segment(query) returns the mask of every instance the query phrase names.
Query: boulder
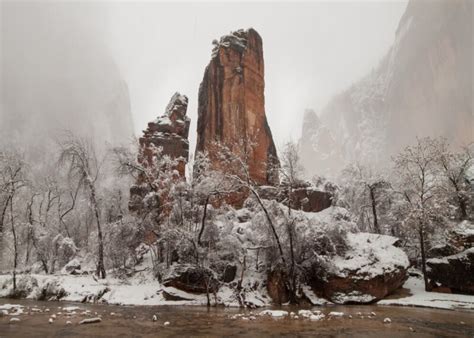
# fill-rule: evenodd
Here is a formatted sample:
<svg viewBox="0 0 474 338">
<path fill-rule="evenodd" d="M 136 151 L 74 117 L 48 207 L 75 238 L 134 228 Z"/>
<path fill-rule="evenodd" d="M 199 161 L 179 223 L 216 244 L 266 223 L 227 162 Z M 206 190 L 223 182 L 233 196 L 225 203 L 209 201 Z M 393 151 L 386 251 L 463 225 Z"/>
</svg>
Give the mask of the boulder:
<svg viewBox="0 0 474 338">
<path fill-rule="evenodd" d="M 306 212 L 319 212 L 330 207 L 332 204 L 332 194 L 328 192 L 319 190 L 306 183 L 303 183 L 293 190 L 290 197 L 291 207 L 297 210 L 302 210 Z M 259 187 L 259 194 L 263 199 L 279 201 L 288 206 L 288 186 L 282 185 L 278 187 L 272 186 L 263 186 Z"/>
<path fill-rule="evenodd" d="M 435 290 L 440 287 L 444 289 L 448 288 L 451 292 L 455 293 L 474 294 L 474 248 L 470 248 L 460 253 L 453 255 L 440 258 L 435 258 L 427 260 L 428 272 L 427 270 L 428 277 L 432 283 L 436 284 Z"/>
<path fill-rule="evenodd" d="M 167 273 L 163 278 L 162 284 L 167 287 L 173 287 L 179 290 L 192 293 L 213 293 L 218 291 L 218 282 L 212 271 L 206 268 L 189 264 L 173 264 Z"/>
<path fill-rule="evenodd" d="M 73 275 L 82 273 L 81 268 L 81 264 L 79 260 L 75 258 L 68 262 L 63 268 L 61 272 L 64 274 L 73 274 Z"/>
<path fill-rule="evenodd" d="M 197 139 L 196 152 L 208 152 L 213 168 L 219 170 L 227 170 L 226 166 L 216 149 L 216 141 L 225 146 L 233 153 L 243 158 L 247 161 L 250 176 L 258 185 L 273 185 L 278 183 L 278 168 L 279 164 L 276 149 L 265 113 L 264 90 L 264 67 L 262 37 L 253 29 L 235 31 L 228 35 L 222 37 L 215 45 L 210 63 L 206 68 L 199 90 L 198 107 Z M 233 203 L 241 204 L 246 195 L 236 199 Z"/>
<path fill-rule="evenodd" d="M 469 221 L 465 220 L 456 225 L 452 231 L 450 232 L 449 237 L 450 244 L 458 249 L 458 252 L 474 247 L 474 223 Z"/>
<path fill-rule="evenodd" d="M 456 254 L 458 252 L 457 248 L 452 245 L 448 244 L 450 243 L 444 243 L 446 244 L 442 244 L 434 246 L 429 249 L 427 253 L 427 257 L 430 258 L 439 258 Z"/>
<path fill-rule="evenodd" d="M 400 249 L 396 247 L 397 238 L 388 236 L 365 233 L 354 233 L 347 236 L 348 248 L 344 255 L 329 258 L 325 269 L 319 268 L 311 270 L 308 282 L 316 294 L 338 304 L 349 304 L 356 303 L 361 304 L 374 302 L 383 298 L 402 286 L 407 278 L 407 271 L 409 264 L 407 255 Z"/>
<path fill-rule="evenodd" d="M 323 210 L 331 206 L 332 202 L 332 198 L 331 194 L 323 191 L 319 191 L 309 187 L 307 188 L 299 188 L 294 190 L 290 198 L 291 200 L 291 207 L 294 209 L 302 210 L 306 212 L 318 212 Z"/>
</svg>

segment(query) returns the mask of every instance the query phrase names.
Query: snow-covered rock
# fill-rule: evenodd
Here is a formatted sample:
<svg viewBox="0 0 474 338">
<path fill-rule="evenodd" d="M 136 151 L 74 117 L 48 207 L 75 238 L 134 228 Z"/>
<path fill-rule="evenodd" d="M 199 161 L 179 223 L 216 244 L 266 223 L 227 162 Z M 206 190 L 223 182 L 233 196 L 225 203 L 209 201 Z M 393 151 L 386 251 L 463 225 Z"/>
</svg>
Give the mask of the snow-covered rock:
<svg viewBox="0 0 474 338">
<path fill-rule="evenodd" d="M 76 258 L 74 258 L 65 265 L 61 271 L 61 273 L 66 274 L 79 274 L 81 271 L 81 265 L 80 261 Z"/>
<path fill-rule="evenodd" d="M 264 310 L 259 313 L 260 316 L 269 316 L 275 318 L 280 318 L 285 317 L 289 315 L 288 311 L 280 310 Z"/>
<path fill-rule="evenodd" d="M 183 291 L 195 293 L 205 293 L 207 292 L 212 293 L 217 291 L 218 287 L 218 283 L 212 271 L 208 269 L 190 264 L 173 264 L 163 278 L 163 285 L 167 287 L 173 287 Z"/>
<path fill-rule="evenodd" d="M 436 284 L 445 288 L 449 288 L 450 292 L 461 293 L 474 294 L 474 247 L 457 254 L 440 258 L 435 258 L 427 260 L 428 271 L 427 272 L 429 279 Z"/>
<path fill-rule="evenodd" d="M 354 233 L 347 236 L 347 242 L 348 248 L 344 255 L 338 255 L 329 260 L 327 270 L 323 271 L 322 275 L 314 274 L 310 282 L 314 291 L 335 303 L 341 304 L 352 303 L 370 303 L 383 298 L 401 286 L 407 278 L 406 272 L 409 266 L 408 256 L 395 245 L 398 240 L 395 237 L 365 233 Z"/>
<path fill-rule="evenodd" d="M 91 318 L 87 318 L 82 320 L 79 324 L 88 324 L 99 323 L 103 320 L 99 317 L 95 317 Z"/>
</svg>

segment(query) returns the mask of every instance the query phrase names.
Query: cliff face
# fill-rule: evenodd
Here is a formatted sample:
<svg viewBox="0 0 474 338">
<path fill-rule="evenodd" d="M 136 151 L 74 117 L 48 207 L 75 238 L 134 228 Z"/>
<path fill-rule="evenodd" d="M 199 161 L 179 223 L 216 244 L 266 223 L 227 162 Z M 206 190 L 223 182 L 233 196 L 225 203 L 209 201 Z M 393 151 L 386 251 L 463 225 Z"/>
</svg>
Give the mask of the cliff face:
<svg viewBox="0 0 474 338">
<path fill-rule="evenodd" d="M 454 145 L 462 145 L 474 140 L 473 94 L 472 85 L 473 72 L 472 53 L 473 40 L 472 13 L 472 2 L 468 0 L 453 0 L 435 1 L 411 0 L 397 28 L 394 44 L 378 66 L 363 79 L 332 99 L 320 114 L 322 123 L 328 127 L 331 133 L 340 146 L 342 157 L 347 161 L 357 161 L 382 165 L 388 164 L 391 156 L 408 144 L 414 142 L 417 136 L 444 136 Z M 309 151 L 301 155 L 308 158 L 314 157 L 315 152 Z M 310 143 L 310 137 L 303 135 L 302 143 Z"/>
<path fill-rule="evenodd" d="M 278 163 L 277 154 L 265 113 L 264 90 L 264 68 L 262 40 L 259 34 L 253 28 L 246 31 L 239 30 L 221 38 L 219 42 L 214 42 L 215 46 L 210 63 L 205 70 L 204 77 L 199 89 L 197 140 L 196 152 L 208 152 L 214 167 L 219 169 L 219 161 L 213 148 L 216 142 L 228 147 L 233 152 L 237 154 L 247 153 L 250 176 L 259 184 L 265 185 L 278 183 L 278 175 L 275 167 Z"/>
</svg>

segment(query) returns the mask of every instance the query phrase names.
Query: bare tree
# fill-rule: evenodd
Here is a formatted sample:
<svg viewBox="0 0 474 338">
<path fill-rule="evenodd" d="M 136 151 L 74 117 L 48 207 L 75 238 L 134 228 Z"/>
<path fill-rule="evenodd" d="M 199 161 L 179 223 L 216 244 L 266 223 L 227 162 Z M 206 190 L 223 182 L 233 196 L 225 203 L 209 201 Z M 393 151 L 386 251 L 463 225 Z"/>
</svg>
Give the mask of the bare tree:
<svg viewBox="0 0 474 338">
<path fill-rule="evenodd" d="M 76 136 L 71 133 L 66 133 L 63 139 L 58 142 L 61 150 L 59 160 L 60 164 L 68 166 L 69 175 L 72 179 L 77 181 L 78 186 L 82 187 L 88 192 L 92 210 L 94 214 L 97 226 L 98 236 L 98 254 L 97 275 L 102 278 L 106 278 L 106 272 L 104 264 L 104 248 L 99 205 L 97 198 L 96 183 L 99 176 L 101 165 L 99 161 L 95 150 L 91 142 Z"/>
<path fill-rule="evenodd" d="M 301 183 L 301 176 L 303 172 L 303 168 L 300 160 L 298 147 L 296 143 L 290 141 L 286 143 L 280 155 L 281 166 L 280 169 L 281 177 L 283 177 L 283 183 L 287 186 L 286 190 L 287 194 L 288 212 L 286 226 L 288 236 L 290 251 L 290 257 L 291 261 L 288 269 L 290 298 L 290 302 L 294 303 L 296 302 L 297 282 L 297 276 L 295 254 L 295 240 L 296 236 L 295 231 L 295 218 L 292 217 L 291 210 L 294 189 Z"/>
<path fill-rule="evenodd" d="M 359 226 L 364 229 L 372 227 L 371 231 L 378 233 L 382 233 L 380 222 L 382 216 L 380 212 L 381 206 L 388 198 L 391 185 L 385 177 L 379 172 L 375 172 L 372 168 L 363 166 L 358 163 L 347 167 L 342 172 L 341 182 L 343 187 L 342 193 L 342 197 L 349 205 L 352 212 L 358 215 L 359 222 Z"/>
<path fill-rule="evenodd" d="M 18 152 L 14 151 L 9 153 L 0 153 L 0 157 L 2 180 L 2 192 L 6 193 L 7 197 L 2 213 L 2 221 L 0 230 L 3 231 L 4 220 L 8 209 L 12 235 L 13 239 L 13 268 L 12 272 L 13 280 L 13 291 L 15 294 L 17 285 L 16 282 L 16 277 L 18 265 L 19 253 L 19 243 L 14 203 L 15 203 L 15 198 L 20 189 L 26 186 L 26 181 L 25 170 L 26 165 L 21 156 Z"/>
<path fill-rule="evenodd" d="M 439 140 L 428 138 L 418 139 L 416 145 L 407 147 L 402 152 L 398 154 L 394 160 L 396 170 L 400 178 L 400 191 L 404 197 L 405 223 L 409 226 L 414 226 L 418 235 L 421 257 L 422 270 L 424 278 L 425 288 L 428 292 L 430 289 L 429 282 L 426 273 L 426 252 L 425 254 L 426 237 L 436 224 L 443 212 L 443 201 L 440 192 L 440 176 L 438 171 L 437 162 L 439 154 L 443 147 Z"/>
<path fill-rule="evenodd" d="M 470 184 L 467 179 L 467 172 L 474 162 L 472 153 L 467 146 L 462 152 L 453 152 L 449 150 L 449 146 L 445 140 L 441 140 L 440 143 L 441 147 L 441 151 L 438 158 L 442 171 L 448 182 L 448 192 L 457 203 L 458 209 L 460 214 L 460 218 L 464 220 L 468 218 L 468 209 L 471 191 Z"/>
</svg>

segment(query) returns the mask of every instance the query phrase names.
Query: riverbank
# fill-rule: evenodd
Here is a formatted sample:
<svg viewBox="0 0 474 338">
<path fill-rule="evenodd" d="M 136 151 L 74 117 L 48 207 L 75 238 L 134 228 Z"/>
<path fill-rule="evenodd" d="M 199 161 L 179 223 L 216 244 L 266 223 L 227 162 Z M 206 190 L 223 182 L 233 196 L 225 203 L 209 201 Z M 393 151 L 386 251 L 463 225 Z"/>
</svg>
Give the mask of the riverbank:
<svg viewBox="0 0 474 338">
<path fill-rule="evenodd" d="M 36 300 L 58 300 L 66 302 L 91 303 L 100 303 L 116 305 L 154 306 L 177 305 L 205 306 L 208 300 L 205 294 L 198 295 L 185 292 L 172 287 L 164 287 L 154 278 L 149 271 L 142 271 L 127 279 L 121 279 L 110 277 L 104 280 L 98 279 L 91 275 L 76 276 L 72 275 L 49 275 L 35 274 L 18 276 L 17 288 L 21 290 L 21 298 Z M 424 292 L 422 279 L 415 277 L 410 277 L 396 293 L 378 302 L 379 305 L 390 305 L 434 308 L 456 310 L 474 310 L 474 296 L 431 292 Z M 239 303 L 236 299 L 233 290 L 226 286 L 222 286 L 216 294 L 210 296 L 211 305 L 219 305 L 227 307 L 239 307 Z M 262 287 L 254 292 L 246 295 L 246 300 L 254 307 L 267 307 L 272 305 L 270 298 Z M 11 275 L 0 275 L 0 297 L 10 297 L 12 290 Z M 332 303 L 322 299 L 318 299 L 307 287 L 304 292 L 312 299 L 314 305 L 331 305 Z"/>
</svg>

